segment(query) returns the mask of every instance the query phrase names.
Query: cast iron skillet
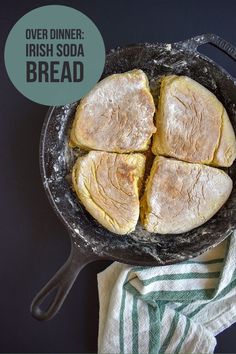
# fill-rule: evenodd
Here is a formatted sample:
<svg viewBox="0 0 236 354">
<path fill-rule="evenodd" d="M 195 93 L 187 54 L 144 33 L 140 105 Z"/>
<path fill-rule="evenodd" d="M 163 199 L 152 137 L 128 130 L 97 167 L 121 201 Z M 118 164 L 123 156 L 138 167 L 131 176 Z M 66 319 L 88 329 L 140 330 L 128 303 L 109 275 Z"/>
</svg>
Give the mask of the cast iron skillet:
<svg viewBox="0 0 236 354">
<path fill-rule="evenodd" d="M 59 107 L 53 107 L 49 109 L 42 129 L 40 149 L 40 166 L 43 183 L 47 194 L 53 208 L 68 230 L 71 241 L 71 253 L 66 263 L 35 297 L 31 306 L 32 315 L 39 320 L 46 320 L 51 318 L 57 313 L 64 301 L 79 272 L 86 264 L 99 259 L 113 260 L 134 265 L 147 266 L 153 266 L 164 265 L 179 262 L 196 256 L 224 240 L 236 227 L 236 169 L 235 164 L 228 171 L 234 182 L 233 192 L 224 207 L 211 219 L 204 225 L 184 234 L 176 235 L 160 235 L 147 233 L 139 226 L 132 234 L 125 236 L 118 236 L 109 232 L 96 222 L 79 203 L 70 187 L 69 174 L 76 155 L 68 146 L 68 131 L 71 124 L 77 103 Z M 187 75 L 199 82 L 216 94 L 227 110 L 235 129 L 236 129 L 236 81 L 222 68 L 209 58 L 202 55 L 197 51 L 198 46 L 206 43 L 210 43 L 228 54 L 231 58 L 236 59 L 236 48 L 224 40 L 213 34 L 205 34 L 180 42 L 172 44 L 138 44 L 112 50 L 107 55 L 103 77 L 118 72 L 124 72 L 136 68 L 143 69 L 148 76 L 151 84 L 163 74 L 180 74 Z M 40 306 L 54 289 L 55 295 L 49 306 L 44 310 Z"/>
</svg>

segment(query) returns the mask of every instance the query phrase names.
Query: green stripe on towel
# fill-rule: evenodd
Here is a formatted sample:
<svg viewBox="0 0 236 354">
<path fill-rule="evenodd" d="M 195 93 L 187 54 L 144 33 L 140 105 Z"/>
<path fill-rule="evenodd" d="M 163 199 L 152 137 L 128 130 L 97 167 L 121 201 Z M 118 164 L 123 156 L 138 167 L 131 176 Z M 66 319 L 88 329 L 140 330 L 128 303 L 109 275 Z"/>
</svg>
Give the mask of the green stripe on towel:
<svg viewBox="0 0 236 354">
<path fill-rule="evenodd" d="M 178 354 L 180 351 L 184 341 L 186 338 L 187 337 L 190 326 L 190 322 L 189 318 L 186 317 L 186 323 L 184 333 L 174 353 L 174 354 Z"/>
<path fill-rule="evenodd" d="M 182 290 L 178 291 L 152 291 L 144 295 L 140 294 L 135 287 L 128 283 L 125 285 L 125 289 L 133 294 L 137 296 L 144 301 L 148 302 L 149 303 L 153 303 L 157 301 L 157 300 L 161 300 L 179 302 L 185 302 L 189 303 L 196 300 L 210 300 L 215 290 L 214 288 L 205 289 L 185 290 L 187 291 Z"/>
<path fill-rule="evenodd" d="M 124 288 L 122 292 L 122 297 L 120 311 L 120 324 L 119 331 L 120 349 L 120 354 L 123 354 L 124 352 L 124 315 L 125 307 L 126 291 Z"/>
<path fill-rule="evenodd" d="M 151 306 L 148 306 L 149 320 L 149 354 L 155 354 L 159 352 L 160 340 L 160 315 L 159 308 L 157 307 L 155 308 Z"/>
<path fill-rule="evenodd" d="M 153 283 L 157 281 L 168 280 L 176 280 L 195 279 L 201 279 L 218 278 L 220 274 L 220 272 L 210 272 L 202 273 L 196 272 L 192 272 L 190 273 L 184 273 L 168 274 L 158 275 L 154 277 L 147 279 L 146 279 L 142 281 L 145 286 Z"/>
<path fill-rule="evenodd" d="M 138 314 L 137 303 L 138 299 L 137 298 L 133 296 L 132 316 L 132 353 L 134 354 L 138 354 L 138 344 L 139 326 Z"/>
<path fill-rule="evenodd" d="M 167 335 L 163 343 L 161 349 L 160 347 L 160 352 L 161 354 L 166 352 L 166 348 L 167 349 L 170 342 L 173 336 L 175 331 L 178 324 L 179 318 L 179 313 L 177 312 L 175 312 L 175 314 L 173 318 Z"/>
</svg>

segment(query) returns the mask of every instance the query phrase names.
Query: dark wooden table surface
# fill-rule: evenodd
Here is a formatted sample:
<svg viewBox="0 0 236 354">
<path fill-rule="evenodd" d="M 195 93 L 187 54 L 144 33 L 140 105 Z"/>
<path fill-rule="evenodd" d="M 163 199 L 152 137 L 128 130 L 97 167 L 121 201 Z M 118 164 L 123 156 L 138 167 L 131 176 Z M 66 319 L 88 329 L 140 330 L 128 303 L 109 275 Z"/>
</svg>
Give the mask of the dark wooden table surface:
<svg viewBox="0 0 236 354">
<path fill-rule="evenodd" d="M 138 42 L 172 42 L 182 40 L 195 35 L 209 32 L 217 34 L 236 45 L 236 1 L 187 0 L 119 1 L 104 0 L 94 1 L 90 0 L 40 1 L 25 0 L 17 1 L 5 0 L 1 5 L 0 19 L 1 45 L 1 60 L 0 99 L 1 115 L 0 142 L 1 168 L 0 173 L 1 201 L 0 294 L 0 351 L 5 353 L 14 352 L 59 352 L 97 352 L 98 304 L 96 274 L 107 266 L 110 262 L 98 262 L 88 265 L 81 273 L 61 311 L 52 321 L 41 323 L 32 318 L 29 311 L 31 300 L 36 293 L 62 264 L 69 254 L 69 239 L 66 231 L 50 207 L 41 183 L 38 164 L 38 150 L 40 131 L 47 108 L 27 100 L 15 89 L 8 79 L 3 62 L 3 50 L 6 37 L 10 29 L 18 19 L 30 10 L 39 6 L 51 4 L 62 4 L 77 8 L 86 14 L 96 23 L 102 34 L 107 48 Z M 236 324 L 218 336 L 217 353 L 229 353 L 236 352 Z M 236 77 L 236 63 L 214 48 L 207 45 L 200 50 L 209 55 Z"/>
</svg>

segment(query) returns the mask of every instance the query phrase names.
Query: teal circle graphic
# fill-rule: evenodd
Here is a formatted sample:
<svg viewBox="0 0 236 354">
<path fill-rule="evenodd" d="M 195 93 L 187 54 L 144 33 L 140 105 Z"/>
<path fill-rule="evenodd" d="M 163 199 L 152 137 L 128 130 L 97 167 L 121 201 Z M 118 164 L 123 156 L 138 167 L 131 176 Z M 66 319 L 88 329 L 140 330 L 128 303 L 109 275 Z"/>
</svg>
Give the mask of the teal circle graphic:
<svg viewBox="0 0 236 354">
<path fill-rule="evenodd" d="M 103 39 L 97 27 L 89 18 L 79 11 L 70 7 L 58 5 L 49 5 L 34 9 L 22 17 L 14 26 L 11 30 L 6 41 L 4 54 L 7 73 L 14 86 L 25 96 L 29 99 L 40 104 L 49 105 L 63 105 L 67 103 L 75 102 L 85 95 L 98 81 L 103 71 L 105 62 L 105 48 Z"/>
</svg>

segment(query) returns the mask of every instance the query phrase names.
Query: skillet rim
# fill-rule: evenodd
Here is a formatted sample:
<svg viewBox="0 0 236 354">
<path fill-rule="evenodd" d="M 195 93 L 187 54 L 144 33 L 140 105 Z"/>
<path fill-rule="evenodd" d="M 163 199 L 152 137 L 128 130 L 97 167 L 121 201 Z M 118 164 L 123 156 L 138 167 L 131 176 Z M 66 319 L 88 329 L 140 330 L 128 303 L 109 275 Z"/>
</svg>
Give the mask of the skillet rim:
<svg viewBox="0 0 236 354">
<path fill-rule="evenodd" d="M 47 134 L 47 129 L 54 111 L 59 106 L 53 106 L 48 109 L 45 117 L 40 135 L 39 154 L 39 161 L 40 173 L 45 191 L 51 205 L 54 211 L 68 231 L 72 242 L 72 247 L 75 247 L 72 234 L 74 233 L 73 227 L 63 215 L 52 194 L 50 188 L 46 174 L 45 157 L 46 152 L 45 149 L 45 142 Z M 91 258 L 98 259 L 104 259 L 122 262 L 123 263 L 135 265 L 150 266 L 166 265 L 178 263 L 191 259 L 203 253 L 216 246 L 228 237 L 232 232 L 232 230 L 222 235 L 217 241 L 201 250 L 194 252 L 190 255 L 188 254 L 180 259 L 169 261 L 163 264 L 156 259 L 152 257 L 146 252 L 145 256 L 150 258 L 150 261 L 144 260 L 143 261 L 137 260 L 132 260 L 125 258 L 112 255 L 105 255 L 105 256 L 97 254 L 93 249 L 83 244 L 83 241 L 78 234 L 77 240 L 77 244 L 84 248 L 86 253 L 90 254 Z M 113 53 L 134 47 L 166 47 L 167 45 L 171 45 L 171 50 L 175 49 L 190 53 L 205 60 L 222 72 L 222 74 L 236 85 L 236 79 L 212 59 L 200 53 L 195 49 L 184 47 L 183 44 L 190 40 L 187 40 L 182 42 L 168 43 L 135 43 L 122 46 L 118 46 L 107 51 L 107 56 Z M 150 242 L 146 245 L 153 244 L 154 243 Z M 72 105 L 76 103 L 75 102 L 70 104 Z M 142 254 L 144 258 L 143 252 Z"/>
</svg>

